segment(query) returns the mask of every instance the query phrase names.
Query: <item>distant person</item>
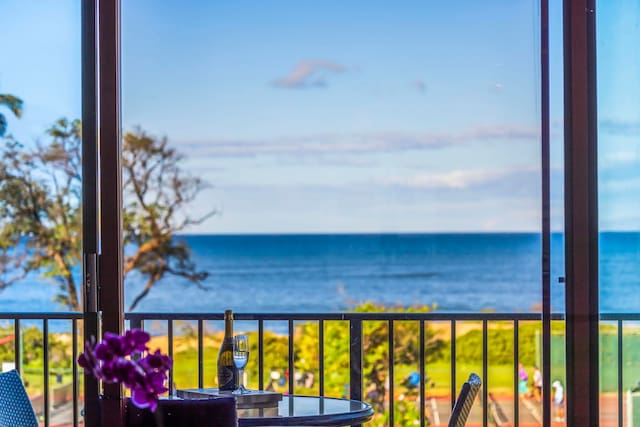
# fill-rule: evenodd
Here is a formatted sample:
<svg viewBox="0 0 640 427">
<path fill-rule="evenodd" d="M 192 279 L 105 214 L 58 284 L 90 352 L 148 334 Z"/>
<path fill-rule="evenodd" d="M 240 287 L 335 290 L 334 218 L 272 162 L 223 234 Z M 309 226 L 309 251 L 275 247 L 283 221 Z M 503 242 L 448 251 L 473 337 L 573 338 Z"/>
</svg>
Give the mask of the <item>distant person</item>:
<svg viewBox="0 0 640 427">
<path fill-rule="evenodd" d="M 420 375 L 419 373 L 414 371 L 414 372 L 410 373 L 404 381 L 405 386 L 409 389 L 417 389 L 420 383 Z"/>
<path fill-rule="evenodd" d="M 378 389 L 374 383 L 371 383 L 367 390 L 366 395 L 365 393 L 365 398 L 367 402 L 374 403 L 378 401 L 379 395 Z"/>
<path fill-rule="evenodd" d="M 277 384 L 279 379 L 281 378 L 281 374 L 276 370 L 272 370 L 270 373 L 270 379 L 268 384 L 266 388 L 266 391 L 275 391 L 275 384 Z"/>
<path fill-rule="evenodd" d="M 307 388 L 312 388 L 314 384 L 315 376 L 313 372 L 308 372 L 305 374 L 304 381 L 304 387 Z"/>
<path fill-rule="evenodd" d="M 527 397 L 528 391 L 528 374 L 526 370 L 520 362 L 518 365 L 518 393 L 521 398 Z"/>
<path fill-rule="evenodd" d="M 554 421 L 559 422 L 564 421 L 564 388 L 562 384 L 559 380 L 555 380 L 552 384 L 553 392 L 554 416 Z"/>
<path fill-rule="evenodd" d="M 539 403 L 542 399 L 542 391 L 543 379 L 542 374 L 538 366 L 534 366 L 533 378 L 534 392 L 534 396 L 535 398 Z"/>
</svg>

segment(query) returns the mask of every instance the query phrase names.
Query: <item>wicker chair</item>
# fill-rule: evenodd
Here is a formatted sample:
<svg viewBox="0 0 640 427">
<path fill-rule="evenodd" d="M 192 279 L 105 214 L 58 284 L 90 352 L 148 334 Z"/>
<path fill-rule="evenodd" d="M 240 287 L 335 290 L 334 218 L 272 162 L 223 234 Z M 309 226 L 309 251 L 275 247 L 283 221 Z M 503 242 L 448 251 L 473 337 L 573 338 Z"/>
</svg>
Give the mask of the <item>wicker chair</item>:
<svg viewBox="0 0 640 427">
<path fill-rule="evenodd" d="M 32 406 L 23 384 L 22 380 L 16 370 L 12 370 L 5 373 L 0 373 L 0 426 L 25 427 L 38 427 L 38 422 Z"/>
<path fill-rule="evenodd" d="M 473 404 L 482 384 L 480 377 L 477 375 L 472 373 L 467 381 L 463 385 L 454 406 L 451 416 L 449 420 L 448 427 L 464 427 L 466 423 Z"/>
</svg>

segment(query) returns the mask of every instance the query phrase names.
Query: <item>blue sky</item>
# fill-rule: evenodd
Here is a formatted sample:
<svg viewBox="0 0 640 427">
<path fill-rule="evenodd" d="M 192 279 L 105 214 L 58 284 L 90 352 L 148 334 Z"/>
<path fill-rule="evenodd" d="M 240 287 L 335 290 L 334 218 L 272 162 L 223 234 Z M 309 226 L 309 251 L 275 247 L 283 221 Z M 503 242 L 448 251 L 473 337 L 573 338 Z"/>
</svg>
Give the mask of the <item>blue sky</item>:
<svg viewBox="0 0 640 427">
<path fill-rule="evenodd" d="M 185 167 L 212 184 L 193 208 L 194 214 L 214 208 L 222 212 L 191 232 L 232 233 L 273 232 L 531 231 L 540 230 L 539 109 L 539 21 L 537 1 L 384 2 L 380 1 L 190 1 L 122 0 L 123 124 L 126 130 L 138 125 L 154 135 L 164 135 L 187 156 Z M 5 0 L 0 17 L 0 37 L 5 41 L 0 59 L 0 91 L 16 94 L 27 102 L 24 119 L 10 121 L 10 131 L 24 140 L 34 140 L 58 116 L 80 116 L 80 78 L 79 1 L 42 0 L 36 9 L 18 0 Z M 640 130 L 640 57 L 631 44 L 639 38 L 637 0 L 602 6 L 599 21 L 601 152 L 601 224 L 608 229 L 638 229 L 640 220 L 637 136 Z M 552 57 L 553 221 L 555 229 L 561 228 L 562 57 L 560 1 L 552 0 Z"/>
</svg>

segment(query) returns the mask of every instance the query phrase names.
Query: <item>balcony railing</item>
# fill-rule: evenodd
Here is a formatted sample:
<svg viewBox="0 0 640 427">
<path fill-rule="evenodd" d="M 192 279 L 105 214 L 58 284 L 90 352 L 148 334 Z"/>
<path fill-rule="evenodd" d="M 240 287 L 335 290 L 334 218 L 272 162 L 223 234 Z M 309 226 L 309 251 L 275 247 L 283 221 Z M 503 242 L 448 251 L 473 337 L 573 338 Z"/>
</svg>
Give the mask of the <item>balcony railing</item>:
<svg viewBox="0 0 640 427">
<path fill-rule="evenodd" d="M 295 326 L 300 323 L 317 323 L 318 344 L 317 377 L 319 394 L 325 394 L 325 380 L 333 368 L 325 366 L 325 324 L 340 321 L 348 325 L 349 349 L 349 373 L 348 396 L 353 399 L 367 400 L 363 391 L 364 373 L 363 334 L 369 321 L 386 323 L 388 348 L 386 352 L 388 371 L 387 404 L 385 408 L 389 425 L 394 425 L 395 411 L 394 405 L 397 383 L 394 370 L 396 351 L 394 331 L 399 322 L 413 322 L 417 325 L 418 361 L 420 380 L 417 403 L 420 409 L 419 422 L 422 427 L 427 424 L 424 408 L 427 404 L 426 377 L 426 328 L 435 322 L 448 325 L 451 337 L 450 348 L 449 396 L 452 404 L 457 393 L 457 386 L 470 372 L 459 372 L 456 361 L 457 329 L 461 323 L 475 322 L 481 330 L 481 358 L 478 362 L 479 372 L 483 380 L 483 390 L 475 411 L 483 426 L 487 426 L 492 418 L 492 401 L 488 393 L 492 386 L 489 370 L 490 323 L 497 322 L 513 324 L 513 395 L 512 426 L 519 426 L 518 364 L 520 348 L 519 330 L 522 322 L 541 322 L 541 315 L 536 313 L 369 313 L 348 312 L 344 313 L 235 313 L 235 319 L 243 324 L 254 323 L 257 334 L 257 358 L 251 357 L 257 364 L 257 388 L 265 389 L 265 353 L 271 351 L 265 343 L 266 323 L 279 322 L 286 324 L 288 381 L 284 388 L 290 393 L 295 392 Z M 6 341 L 2 346 L 13 344 L 13 363 L 21 374 L 37 375 L 22 365 L 24 324 L 35 324 L 42 336 L 42 394 L 34 403 L 43 425 L 78 425 L 82 423 L 80 377 L 75 361 L 79 352 L 78 347 L 82 317 L 81 313 L 1 313 L 0 320 L 6 332 L 12 322 L 14 339 Z M 213 379 L 205 381 L 205 340 L 208 322 L 223 322 L 223 314 L 197 313 L 129 313 L 125 316 L 129 327 L 150 329 L 150 322 L 165 324 L 168 353 L 173 357 L 175 350 L 176 322 L 186 321 L 196 323 L 195 337 L 197 344 L 197 387 L 213 386 Z M 51 331 L 51 321 L 67 321 L 63 333 L 70 337 L 70 359 L 65 375 L 71 375 L 71 400 L 67 402 L 56 401 L 50 377 L 56 371 L 51 369 L 51 337 L 60 332 L 58 327 Z M 624 400 L 623 328 L 627 322 L 640 322 L 640 314 L 603 314 L 600 321 L 604 324 L 613 324 L 617 329 L 617 409 L 612 421 L 602 424 L 624 426 Z M 563 321 L 563 315 L 554 313 L 552 321 Z M 170 386 L 173 393 L 174 377 L 171 371 Z M 447 413 L 443 413 L 441 423 L 446 424 Z M 65 408 L 66 414 L 60 414 L 60 404 Z"/>
<path fill-rule="evenodd" d="M 42 381 L 41 393 L 30 393 L 30 397 L 35 410 L 43 425 L 70 425 L 77 426 L 80 421 L 80 409 L 82 404 L 79 399 L 80 393 L 79 371 L 75 361 L 78 355 L 79 331 L 82 326 L 83 313 L 0 313 L 0 324 L 6 326 L 5 331 L 9 331 L 11 327 L 7 324 L 12 323 L 13 334 L 4 337 L 5 341 L 1 347 L 13 342 L 13 365 L 27 383 L 25 373 L 36 382 Z M 69 334 L 70 360 L 66 360 L 68 368 L 64 369 L 65 374 L 71 374 L 71 382 L 64 388 L 52 388 L 50 378 L 52 374 L 59 375 L 62 370 L 54 371 L 50 370 L 50 340 L 52 336 L 50 328 L 52 322 L 63 322 L 67 324 L 60 329 L 60 333 Z M 36 329 L 42 336 L 41 346 L 42 354 L 42 369 L 37 368 L 33 371 L 22 364 L 25 349 L 23 343 L 25 324 Z M 40 346 L 37 337 L 34 344 L 30 345 L 29 352 Z M 58 414 L 52 422 L 52 411 L 55 407 Z M 66 413 L 62 416 L 65 421 L 59 422 L 61 410 Z M 1 362 L 10 362 L 8 359 Z"/>
</svg>

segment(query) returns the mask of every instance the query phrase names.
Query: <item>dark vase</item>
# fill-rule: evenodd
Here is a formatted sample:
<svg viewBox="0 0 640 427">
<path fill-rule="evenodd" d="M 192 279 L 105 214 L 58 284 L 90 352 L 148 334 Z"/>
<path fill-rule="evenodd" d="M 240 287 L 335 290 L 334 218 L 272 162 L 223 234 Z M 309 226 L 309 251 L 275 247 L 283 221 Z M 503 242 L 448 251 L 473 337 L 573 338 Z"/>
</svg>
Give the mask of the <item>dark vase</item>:
<svg viewBox="0 0 640 427">
<path fill-rule="evenodd" d="M 142 409 L 135 406 L 130 399 L 126 399 L 126 427 L 212 427 L 238 427 L 235 397 L 222 397 L 206 399 L 190 399 L 168 398 L 160 399 L 157 410 L 153 413 L 148 409 Z"/>
</svg>

